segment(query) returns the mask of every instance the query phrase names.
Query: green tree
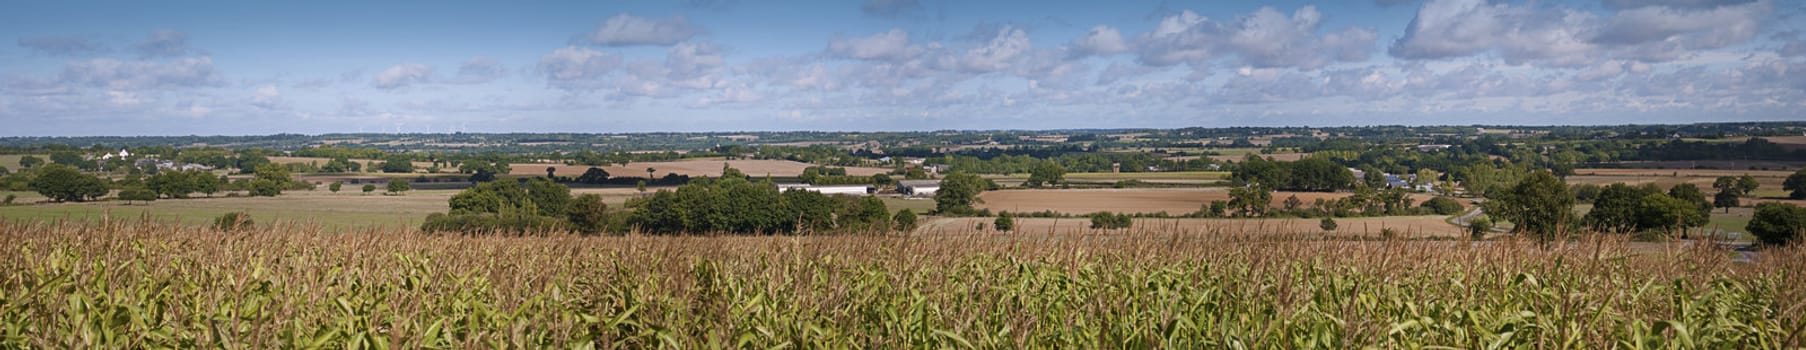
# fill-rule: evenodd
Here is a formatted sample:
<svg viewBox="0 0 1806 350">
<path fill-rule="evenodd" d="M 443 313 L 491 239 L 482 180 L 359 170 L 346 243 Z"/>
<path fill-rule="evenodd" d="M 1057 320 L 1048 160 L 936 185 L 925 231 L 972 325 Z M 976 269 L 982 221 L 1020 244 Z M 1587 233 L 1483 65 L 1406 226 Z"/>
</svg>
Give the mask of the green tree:
<svg viewBox="0 0 1806 350">
<path fill-rule="evenodd" d="M 1690 183 L 1683 183 L 1672 186 L 1667 193 L 1669 197 L 1689 203 L 1694 206 L 1695 212 L 1686 216 L 1690 220 L 1684 224 L 1688 227 L 1700 227 L 1707 224 L 1713 205 L 1706 197 L 1703 191 L 1698 187 Z"/>
<path fill-rule="evenodd" d="M 387 173 L 410 173 L 415 170 L 410 157 L 398 154 L 389 156 L 384 158 L 384 162 L 380 167 L 381 171 Z"/>
<path fill-rule="evenodd" d="M 84 201 L 96 199 L 106 195 L 110 191 L 105 181 L 95 176 L 84 173 L 73 167 L 61 164 L 43 165 L 38 171 L 28 187 L 56 202 L 71 201 Z"/>
<path fill-rule="evenodd" d="M 1788 198 L 1795 199 L 1806 199 L 1806 167 L 1787 177 L 1783 182 L 1783 190 L 1791 191 Z"/>
<path fill-rule="evenodd" d="M 637 191 L 642 193 L 646 192 L 647 188 L 647 181 L 645 180 L 639 180 L 636 185 L 636 187 Z"/>
<path fill-rule="evenodd" d="M 1484 235 L 1492 229 L 1494 225 L 1491 219 L 1487 217 L 1479 217 L 1469 222 L 1468 228 L 1472 239 L 1476 240 L 1480 240 L 1484 238 Z"/>
<path fill-rule="evenodd" d="M 596 167 L 590 167 L 585 172 L 575 179 L 576 182 L 588 184 L 602 184 L 607 182 L 610 176 L 610 174 L 604 169 Z"/>
<path fill-rule="evenodd" d="M 906 233 L 914 230 L 917 226 L 917 215 L 911 210 L 905 209 L 898 212 L 892 219 L 894 229 Z"/>
<path fill-rule="evenodd" d="M 131 187 L 123 190 L 117 195 L 119 199 L 126 201 L 128 205 L 133 201 L 139 201 L 146 202 L 155 201 L 158 197 L 157 193 L 145 188 L 139 187 Z"/>
<path fill-rule="evenodd" d="M 373 184 L 365 184 L 361 189 L 363 193 L 367 195 L 368 194 L 373 192 L 376 190 L 376 186 Z"/>
<path fill-rule="evenodd" d="M 1554 239 L 1571 215 L 1575 199 L 1568 191 L 1567 185 L 1548 171 L 1536 171 L 1517 183 L 1497 193 L 1489 193 L 1491 199 L 1483 204 L 1487 212 L 1494 217 L 1506 220 L 1516 224 L 1514 231 L 1533 234 L 1545 243 Z"/>
<path fill-rule="evenodd" d="M 411 190 L 411 182 L 407 179 L 398 178 L 396 179 L 392 179 L 387 182 L 386 189 L 388 194 L 401 194 Z"/>
<path fill-rule="evenodd" d="M 1640 200 L 1636 209 L 1637 229 L 1664 232 L 1671 232 L 1675 230 L 1696 225 L 1704 225 L 1706 219 L 1699 214 L 1696 207 L 1691 203 L 1659 193 L 1654 193 L 1646 196 Z"/>
<path fill-rule="evenodd" d="M 607 206 L 599 194 L 582 194 L 571 200 L 566 211 L 568 219 L 571 223 L 573 229 L 583 233 L 593 234 L 603 232 L 606 228 L 608 221 Z"/>
<path fill-rule="evenodd" d="M 999 215 L 994 221 L 992 226 L 997 230 L 1007 232 L 1012 231 L 1014 227 L 1014 221 L 1010 213 L 1006 212 L 999 213 Z"/>
<path fill-rule="evenodd" d="M 335 181 L 329 185 L 329 190 L 334 193 L 338 192 L 342 189 L 343 181 Z"/>
<path fill-rule="evenodd" d="M 1030 170 L 1030 175 L 1028 179 L 1024 184 L 1029 187 L 1041 187 L 1045 185 L 1051 185 L 1058 184 L 1064 181 L 1064 176 L 1066 173 L 1066 169 L 1056 162 L 1049 160 L 1043 160 L 1036 163 Z M 1005 229 L 999 228 L 999 230 L 1008 231 Z"/>
<path fill-rule="evenodd" d="M 1257 184 L 1251 184 L 1231 189 L 1230 194 L 1231 199 L 1227 205 L 1236 209 L 1241 216 L 1248 217 L 1259 217 L 1264 216 L 1272 200 L 1272 191 L 1263 185 Z"/>
<path fill-rule="evenodd" d="M 1430 209 L 1430 211 L 1438 215 L 1454 215 L 1462 212 L 1463 206 L 1457 201 L 1453 199 L 1445 197 L 1436 197 L 1427 200 L 1419 206 Z"/>
<path fill-rule="evenodd" d="M 1736 182 L 1736 186 L 1739 194 L 1744 196 L 1753 195 L 1755 190 L 1759 188 L 1759 182 L 1751 175 L 1746 174 L 1739 177 Z"/>
<path fill-rule="evenodd" d="M 1755 236 L 1763 243 L 1774 245 L 1784 245 L 1799 241 L 1802 235 L 1806 235 L 1806 209 L 1791 204 L 1770 202 L 1758 205 L 1747 227 L 1751 234 Z"/>
<path fill-rule="evenodd" d="M 1320 221 L 1319 227 L 1325 231 L 1336 231 L 1339 225 L 1333 218 L 1328 217 L 1323 217 Z"/>
<path fill-rule="evenodd" d="M 45 163 L 43 159 L 33 156 L 28 155 L 20 158 L 19 162 L 20 166 L 24 169 L 32 169 L 37 167 Z"/>
<path fill-rule="evenodd" d="M 1724 212 L 1728 213 L 1729 209 L 1731 208 L 1740 206 L 1740 199 L 1734 192 L 1728 191 L 1719 191 L 1714 197 L 1713 205 L 1720 208 L 1724 208 Z"/>
<path fill-rule="evenodd" d="M 965 214 L 973 211 L 973 205 L 979 203 L 978 195 L 987 188 L 984 181 L 976 175 L 960 171 L 955 171 L 945 176 L 941 181 L 941 188 L 935 193 L 934 197 L 936 204 L 936 212 L 944 214 Z"/>
<path fill-rule="evenodd" d="M 1594 230 L 1621 233 L 1636 231 L 1642 221 L 1639 217 L 1641 203 L 1651 195 L 1659 193 L 1659 189 L 1653 186 L 1632 186 L 1621 183 L 1615 183 L 1602 188 L 1594 201 L 1594 207 L 1581 220 Z"/>
</svg>

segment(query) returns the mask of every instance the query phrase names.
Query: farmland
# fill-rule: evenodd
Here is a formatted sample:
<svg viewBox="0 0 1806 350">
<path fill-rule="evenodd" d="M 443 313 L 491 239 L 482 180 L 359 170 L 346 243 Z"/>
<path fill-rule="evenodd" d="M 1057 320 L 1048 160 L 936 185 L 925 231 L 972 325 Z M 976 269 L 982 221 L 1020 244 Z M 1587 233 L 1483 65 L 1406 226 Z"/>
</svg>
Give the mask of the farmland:
<svg viewBox="0 0 1806 350">
<path fill-rule="evenodd" d="M 1484 347 L 1537 348 L 1689 345 L 1712 348 L 1786 348 L 1799 346 L 1806 292 L 1800 288 L 1806 253 L 1796 248 L 1768 252 L 1762 264 L 1736 264 L 1722 249 L 1678 244 L 1639 250 L 1619 240 L 1581 241 L 1552 251 L 1510 240 L 1484 244 L 1453 242 L 1276 240 L 1237 233 L 1194 235 L 1157 232 L 1113 236 L 951 235 L 931 239 L 869 236 L 795 237 L 541 237 L 427 236 L 404 229 L 333 235 L 295 226 L 261 226 L 244 233 L 117 220 L 105 225 L 0 223 L 0 326 L 0 346 L 45 348 L 278 347 L 633 348 L 665 347 L 1110 348 Z"/>
<path fill-rule="evenodd" d="M 765 176 L 792 177 L 800 175 L 812 164 L 783 160 L 686 160 L 670 162 L 637 162 L 626 165 L 615 165 L 599 167 L 614 176 L 633 176 L 644 177 L 648 168 L 657 169 L 653 177 L 661 177 L 672 174 L 700 177 L 706 176 L 719 177 L 725 164 L 752 176 Z M 556 175 L 574 177 L 582 175 L 591 166 L 573 166 L 561 164 L 512 164 L 511 174 L 522 175 L 544 175 L 548 167 L 555 168 Z M 890 171 L 886 169 L 847 167 L 848 176 L 867 176 Z"/>
<path fill-rule="evenodd" d="M 1326 231 L 1319 227 L 1319 219 L 1280 218 L 1270 219 L 1236 219 L 1146 218 L 1136 219 L 1132 227 L 1123 231 L 1098 230 L 1091 228 L 1088 218 L 1016 218 L 1013 232 L 1027 234 L 1082 235 L 1200 235 L 1207 236 L 1258 233 L 1276 239 L 1288 239 L 1300 237 L 1322 238 L 1326 237 L 1366 239 L 1380 238 L 1383 230 L 1393 229 L 1396 238 L 1421 238 L 1454 239 L 1468 236 L 1463 228 L 1449 224 L 1444 216 L 1395 216 L 1391 217 L 1346 218 L 1335 219 L 1340 227 L 1336 230 Z M 938 218 L 926 224 L 914 233 L 925 236 L 935 236 L 971 234 L 979 224 L 989 225 L 993 220 L 986 218 Z M 993 230 L 986 232 L 999 233 Z"/>
<path fill-rule="evenodd" d="M 1028 212 L 1052 211 L 1069 214 L 1084 214 L 1102 211 L 1137 213 L 1150 213 L 1163 212 L 1176 215 L 1193 212 L 1215 200 L 1230 200 L 1229 191 L 1221 188 L 1177 188 L 1173 189 L 1099 189 L 991 191 L 982 194 L 980 207 L 997 211 Z M 1309 204 L 1318 199 L 1330 200 L 1348 196 L 1348 193 L 1306 192 L 1282 192 L 1273 192 L 1272 206 L 1279 207 L 1287 196 L 1297 195 L 1303 203 Z M 1433 197 L 1426 194 L 1415 194 L 1410 197 L 1417 203 Z"/>
</svg>

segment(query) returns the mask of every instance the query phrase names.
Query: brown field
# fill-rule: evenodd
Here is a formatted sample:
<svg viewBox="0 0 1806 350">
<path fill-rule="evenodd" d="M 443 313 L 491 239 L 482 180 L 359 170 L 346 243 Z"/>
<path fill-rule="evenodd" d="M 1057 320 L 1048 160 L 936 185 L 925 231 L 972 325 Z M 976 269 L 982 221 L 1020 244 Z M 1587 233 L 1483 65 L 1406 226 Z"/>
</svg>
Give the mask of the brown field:
<svg viewBox="0 0 1806 350">
<path fill-rule="evenodd" d="M 1637 169 L 1578 169 L 1575 176 L 1570 176 L 1565 180 L 1570 184 L 1584 184 L 1607 185 L 1615 183 L 1622 183 L 1634 185 L 1653 184 L 1665 188 L 1682 183 L 1690 183 L 1711 193 L 1713 184 L 1718 176 L 1740 176 L 1748 173 L 1759 182 L 1758 194 L 1768 193 L 1778 195 L 1786 176 L 1792 175 L 1790 171 L 1721 170 L 1699 169 L 1675 170 Z"/>
<path fill-rule="evenodd" d="M 1164 211 L 1174 215 L 1194 212 L 1214 200 L 1229 200 L 1228 190 L 1221 188 L 1174 188 L 1170 189 L 1092 189 L 1070 190 L 1023 190 L 989 191 L 979 195 L 984 202 L 979 207 L 995 211 L 1036 212 L 1048 210 L 1071 214 L 1085 214 L 1102 211 L 1134 213 L 1152 213 Z M 1295 195 L 1308 206 L 1319 198 L 1327 200 L 1345 197 L 1350 193 L 1298 192 L 1281 192 L 1273 193 L 1272 206 L 1280 208 L 1287 197 Z M 1413 203 L 1419 203 L 1434 197 L 1427 194 L 1412 194 Z M 1468 205 L 1468 201 L 1462 200 L 1463 205 Z"/>
<path fill-rule="evenodd" d="M 656 168 L 656 178 L 675 173 L 681 175 L 719 177 L 722 173 L 722 167 L 724 162 L 750 176 L 761 177 L 768 174 L 772 176 L 800 176 L 806 167 L 813 166 L 812 164 L 783 160 L 688 160 L 671 162 L 635 162 L 624 166 L 616 165 L 601 167 L 613 176 L 637 177 L 644 176 L 647 168 Z M 554 167 L 558 176 L 579 176 L 591 166 L 555 164 L 512 164 L 511 174 L 520 175 L 544 174 L 547 167 Z M 848 167 L 848 176 L 867 176 L 888 172 L 888 169 Z"/>
<path fill-rule="evenodd" d="M 1015 218 L 1016 233 L 1031 234 L 1075 234 L 1094 233 L 1135 235 L 1139 234 L 1182 235 L 1236 235 L 1256 232 L 1281 237 L 1317 237 L 1327 234 L 1319 227 L 1321 219 L 1179 219 L 1137 218 L 1130 229 L 1113 231 L 1090 229 L 1089 218 Z M 1337 218 L 1338 229 L 1326 235 L 1341 237 L 1365 237 L 1378 238 L 1382 229 L 1392 228 L 1401 238 L 1416 238 L 1439 237 L 1453 238 L 1466 237 L 1463 228 L 1447 223 L 1443 216 L 1399 216 L 1392 217 Z M 980 233 L 974 229 L 980 222 L 988 226 L 996 219 L 985 217 L 972 218 L 941 218 L 930 221 L 914 232 L 919 235 L 939 235 Z M 990 234 L 999 232 L 989 229 Z"/>
</svg>

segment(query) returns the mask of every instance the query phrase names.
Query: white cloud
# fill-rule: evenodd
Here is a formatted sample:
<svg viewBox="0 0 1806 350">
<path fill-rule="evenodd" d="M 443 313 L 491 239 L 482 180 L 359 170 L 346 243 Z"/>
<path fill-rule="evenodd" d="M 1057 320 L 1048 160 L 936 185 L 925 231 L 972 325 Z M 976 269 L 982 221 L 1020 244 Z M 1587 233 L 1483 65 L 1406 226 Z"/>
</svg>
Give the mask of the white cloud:
<svg viewBox="0 0 1806 350">
<path fill-rule="evenodd" d="M 1711 7 L 1648 5 L 1625 9 L 1602 18 L 1589 12 L 1569 8 L 1520 6 L 1509 3 L 1494 3 L 1483 0 L 1432 0 L 1422 6 L 1402 37 L 1390 47 L 1392 56 L 1410 59 L 1442 59 L 1492 53 L 1512 64 L 1536 62 L 1564 66 L 1584 66 L 1611 59 L 1632 59 L 1651 62 L 1672 61 L 1700 50 L 1722 48 L 1749 42 L 1761 29 L 1761 24 L 1773 16 L 1771 2 L 1766 0 Z M 1679 1 L 1704 6 L 1704 1 Z"/>
<path fill-rule="evenodd" d="M 1006 26 L 999 29 L 997 33 L 983 45 L 968 50 L 962 55 L 950 57 L 943 64 L 957 69 L 978 73 L 999 71 L 1010 68 L 1013 62 L 1031 49 L 1027 33 L 1021 29 L 1013 26 Z"/>
<path fill-rule="evenodd" d="M 711 72 L 725 63 L 725 59 L 719 46 L 705 43 L 690 43 L 686 42 L 672 46 L 668 51 L 666 61 L 666 67 L 670 69 L 669 76 L 673 79 L 692 79 Z"/>
<path fill-rule="evenodd" d="M 833 40 L 829 45 L 828 52 L 833 55 L 840 57 L 868 60 L 891 61 L 902 61 L 915 58 L 924 52 L 924 48 L 911 42 L 909 33 L 900 29 L 893 29 L 888 31 L 869 36 L 838 39 Z"/>
<path fill-rule="evenodd" d="M 611 53 L 575 47 L 563 47 L 543 56 L 536 68 L 548 81 L 548 85 L 563 89 L 577 89 L 581 90 L 594 89 L 600 86 L 604 77 L 622 65 L 622 57 Z"/>
<path fill-rule="evenodd" d="M 1264 7 L 1231 23 L 1214 21 L 1188 10 L 1162 19 L 1155 29 L 1142 35 L 1137 42 L 1140 62 L 1156 66 L 1165 66 L 1182 63 L 1201 68 L 1217 58 L 1235 57 L 1240 64 L 1264 68 L 1277 67 L 1315 69 L 1333 62 L 1356 62 L 1367 60 L 1377 37 L 1376 32 L 1363 28 L 1350 28 L 1318 35 L 1323 15 L 1313 6 L 1304 6 L 1289 16 L 1269 7 Z"/>
<path fill-rule="evenodd" d="M 681 42 L 701 33 L 701 29 L 691 25 L 685 18 L 680 16 L 661 20 L 638 17 L 623 13 L 610 17 L 598 28 L 587 35 L 587 40 L 592 44 L 608 46 L 626 46 L 647 45 L 666 46 Z"/>
<path fill-rule="evenodd" d="M 373 78 L 372 86 L 382 89 L 395 89 L 429 82 L 433 71 L 431 67 L 421 63 L 405 63 L 392 66 L 380 72 Z"/>
<path fill-rule="evenodd" d="M 272 85 L 263 85 L 255 89 L 252 94 L 251 105 L 260 108 L 268 110 L 279 108 L 282 102 L 282 94 L 276 86 Z"/>
<path fill-rule="evenodd" d="M 1100 55 L 1114 54 L 1128 51 L 1128 44 L 1117 29 L 1106 25 L 1096 25 L 1084 35 L 1076 39 L 1070 44 L 1075 56 Z"/>
<path fill-rule="evenodd" d="M 132 90 L 177 87 L 198 87 L 219 85 L 224 82 L 214 71 L 213 61 L 209 56 L 183 58 L 167 62 L 143 61 L 122 61 L 110 59 L 98 59 L 68 63 L 58 77 L 59 82 L 103 88 L 111 90 Z"/>
</svg>

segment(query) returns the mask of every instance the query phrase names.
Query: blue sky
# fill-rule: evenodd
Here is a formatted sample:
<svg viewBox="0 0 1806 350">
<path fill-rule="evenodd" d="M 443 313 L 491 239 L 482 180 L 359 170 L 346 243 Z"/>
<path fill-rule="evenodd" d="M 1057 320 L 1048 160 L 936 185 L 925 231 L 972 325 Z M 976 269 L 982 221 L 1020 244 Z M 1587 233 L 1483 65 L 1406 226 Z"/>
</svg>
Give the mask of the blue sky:
<svg viewBox="0 0 1806 350">
<path fill-rule="evenodd" d="M 1390 0 L 1230 2 L 1226 1 L 949 1 L 927 0 L 803 1 L 692 0 L 551 2 L 333 1 L 9 2 L 1 6 L 0 70 L 0 136 L 248 134 L 355 132 L 622 132 L 655 131 L 1029 129 L 1276 125 L 1669 123 L 1806 119 L 1806 39 L 1803 2 L 1771 0 L 1584 0 L 1578 1 Z"/>
</svg>

